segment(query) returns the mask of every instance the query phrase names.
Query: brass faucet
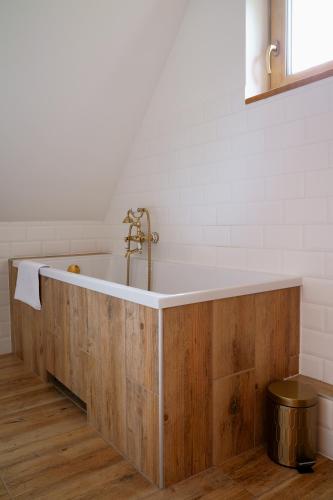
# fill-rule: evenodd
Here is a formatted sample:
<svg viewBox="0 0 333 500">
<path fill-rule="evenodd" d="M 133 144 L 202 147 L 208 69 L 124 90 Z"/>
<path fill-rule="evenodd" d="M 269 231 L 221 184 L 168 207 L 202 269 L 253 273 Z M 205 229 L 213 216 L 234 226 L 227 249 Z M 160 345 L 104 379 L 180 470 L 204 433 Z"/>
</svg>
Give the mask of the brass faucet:
<svg viewBox="0 0 333 500">
<path fill-rule="evenodd" d="M 151 245 L 152 243 L 156 244 L 159 240 L 159 235 L 155 232 L 151 232 L 150 215 L 148 209 L 144 208 L 139 208 L 135 211 L 129 209 L 126 216 L 123 221 L 123 223 L 131 224 L 129 226 L 128 234 L 125 238 L 126 247 L 125 245 L 125 257 L 127 260 L 127 272 L 126 283 L 129 287 L 130 277 L 130 257 L 134 254 L 142 254 L 143 244 L 147 241 L 148 259 L 148 280 L 147 289 L 151 290 L 151 276 L 152 272 L 151 251 Z M 147 234 L 144 233 L 142 229 L 142 218 L 145 213 L 147 220 Z M 136 247 L 131 248 L 131 242 L 136 242 Z M 133 235 L 133 229 L 135 230 Z"/>
</svg>

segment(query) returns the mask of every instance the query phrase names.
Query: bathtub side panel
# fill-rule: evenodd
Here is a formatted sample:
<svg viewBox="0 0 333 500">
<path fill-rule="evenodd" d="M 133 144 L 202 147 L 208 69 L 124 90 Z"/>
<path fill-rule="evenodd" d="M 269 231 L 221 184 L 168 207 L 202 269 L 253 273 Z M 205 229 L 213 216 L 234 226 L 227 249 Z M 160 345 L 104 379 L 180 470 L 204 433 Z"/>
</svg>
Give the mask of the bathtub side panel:
<svg viewBox="0 0 333 500">
<path fill-rule="evenodd" d="M 13 267 L 10 261 L 9 265 L 10 291 L 11 325 L 12 349 L 15 354 L 24 361 L 26 368 L 39 376 L 46 381 L 46 362 L 45 357 L 46 347 L 43 328 L 44 316 L 44 311 L 38 311 L 23 303 L 14 299 L 15 290 L 17 275 L 17 268 Z M 43 282 L 41 282 L 40 292 L 42 302 L 45 294 Z"/>
<path fill-rule="evenodd" d="M 86 353 L 87 331 L 87 290 L 49 278 L 42 277 L 41 281 L 44 293 L 42 306 L 43 316 L 43 333 L 46 344 L 46 370 L 86 403 L 87 397 L 87 357 Z"/>
<path fill-rule="evenodd" d="M 157 311 L 143 306 L 88 290 L 88 342 L 87 346 L 88 362 L 88 418 L 91 424 L 99 430 L 104 438 L 114 446 L 154 483 L 158 484 L 158 394 L 155 390 L 157 369 Z"/>
<path fill-rule="evenodd" d="M 297 366 L 299 346 L 300 287 L 286 289 L 164 309 L 164 473 L 166 486 L 184 479 L 235 456 L 264 442 L 265 438 L 265 415 L 266 387 L 272 381 L 293 375 Z"/>
<path fill-rule="evenodd" d="M 126 375 L 125 352 L 125 304 L 121 300 L 94 292 L 88 291 L 88 341 L 87 345 L 88 363 L 88 381 L 87 398 L 88 418 L 91 424 L 101 432 L 102 436 L 124 454 L 127 450 L 126 427 Z"/>
<path fill-rule="evenodd" d="M 17 269 L 11 268 L 12 333 L 14 349 L 17 355 L 23 359 L 27 369 L 47 380 L 47 373 L 51 374 L 87 404 L 88 419 L 93 427 L 143 474 L 155 484 L 159 484 L 159 389 L 158 366 L 158 310 L 42 276 L 40 281 L 41 287 L 42 311 L 37 311 L 13 298 L 15 288 Z"/>
<path fill-rule="evenodd" d="M 163 315 L 164 349 L 164 477 L 166 486 L 203 471 L 212 465 L 212 424 L 211 343 L 212 302 L 193 304 L 165 309 Z"/>
</svg>

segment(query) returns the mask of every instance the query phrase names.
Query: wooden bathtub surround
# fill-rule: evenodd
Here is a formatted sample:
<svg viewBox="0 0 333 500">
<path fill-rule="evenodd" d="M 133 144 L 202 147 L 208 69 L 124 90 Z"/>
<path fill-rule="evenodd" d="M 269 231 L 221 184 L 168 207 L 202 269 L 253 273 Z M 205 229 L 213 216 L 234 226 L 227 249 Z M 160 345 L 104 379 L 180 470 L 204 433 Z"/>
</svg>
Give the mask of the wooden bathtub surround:
<svg viewBox="0 0 333 500">
<path fill-rule="evenodd" d="M 45 381 L 49 372 L 87 404 L 88 420 L 95 429 L 154 484 L 160 485 L 159 417 L 163 417 L 163 460 L 164 484 L 168 486 L 223 462 L 263 442 L 265 437 L 265 390 L 270 381 L 298 374 L 300 291 L 298 287 L 163 309 L 163 395 L 163 401 L 159 400 L 158 310 L 136 304 L 45 277 L 41 277 L 42 311 L 37 311 L 13 299 L 17 270 L 10 265 L 12 333 L 14 351 L 24 362 L 27 368 Z M 163 416 L 158 412 L 163 405 Z"/>
<path fill-rule="evenodd" d="M 22 303 L 13 299 L 17 273 L 17 268 L 10 266 L 12 333 L 14 351 L 24 362 L 27 368 L 47 381 L 47 372 L 51 374 L 87 404 L 88 422 L 144 475 L 155 484 L 159 484 L 158 427 L 157 323 L 158 311 L 139 305 L 45 277 L 41 277 L 41 289 L 42 311 L 37 311 Z"/>
<path fill-rule="evenodd" d="M 168 485 L 197 473 L 213 465 L 217 465 L 263 442 L 265 438 L 265 389 L 271 381 L 293 375 L 298 366 L 300 291 L 299 287 L 172 308 L 164 310 L 164 404 L 165 408 L 164 459 L 165 481 Z"/>
</svg>

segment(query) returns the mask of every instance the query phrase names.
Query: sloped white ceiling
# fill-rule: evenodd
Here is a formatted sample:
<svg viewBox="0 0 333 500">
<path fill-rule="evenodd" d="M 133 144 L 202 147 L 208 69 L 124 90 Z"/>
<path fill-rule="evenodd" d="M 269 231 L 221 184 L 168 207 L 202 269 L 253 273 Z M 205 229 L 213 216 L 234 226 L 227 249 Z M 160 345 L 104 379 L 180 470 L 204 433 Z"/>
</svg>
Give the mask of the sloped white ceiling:
<svg viewBox="0 0 333 500">
<path fill-rule="evenodd" d="M 116 179 L 125 159 L 170 49 L 183 15 L 187 0 L 0 0 L 0 221 L 95 219 L 102 219 L 106 213 Z"/>
</svg>

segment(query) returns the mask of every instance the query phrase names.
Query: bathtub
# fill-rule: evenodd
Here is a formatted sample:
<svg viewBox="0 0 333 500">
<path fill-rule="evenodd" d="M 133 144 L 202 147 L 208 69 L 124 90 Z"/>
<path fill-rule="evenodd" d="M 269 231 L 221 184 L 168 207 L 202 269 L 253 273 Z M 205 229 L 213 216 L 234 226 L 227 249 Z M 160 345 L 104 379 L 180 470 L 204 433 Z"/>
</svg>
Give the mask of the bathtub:
<svg viewBox="0 0 333 500">
<path fill-rule="evenodd" d="M 301 285 L 302 281 L 301 277 L 285 276 L 276 274 L 220 268 L 181 263 L 170 263 L 158 261 L 153 261 L 152 286 L 152 291 L 146 291 L 147 262 L 140 258 L 133 258 L 131 266 L 131 287 L 125 286 L 126 272 L 126 259 L 122 256 L 114 256 L 110 254 L 92 254 L 90 255 L 75 255 L 68 257 L 37 258 L 33 260 L 47 264 L 51 267 L 41 269 L 41 275 L 108 295 L 158 309 L 237 296 L 293 287 Z M 67 267 L 71 264 L 78 264 L 82 270 L 80 275 L 66 272 Z M 16 268 L 20 260 L 16 258 L 13 263 Z"/>
<path fill-rule="evenodd" d="M 107 254 L 93 254 L 33 259 L 50 265 L 40 271 L 42 311 L 36 311 L 14 299 L 14 294 L 19 258 L 9 261 L 12 338 L 15 353 L 24 360 L 27 367 L 47 382 L 51 377 L 62 384 L 85 403 L 89 423 L 143 474 L 152 482 L 162 488 L 196 474 L 231 457 L 260 444 L 264 441 L 265 390 L 270 381 L 298 374 L 300 293 L 301 279 L 296 277 L 157 261 L 153 262 L 152 291 L 145 291 L 147 264 L 142 258 L 132 258 L 131 287 L 125 285 L 126 261 L 124 257 Z M 66 272 L 69 264 L 79 264 L 81 275 Z"/>
</svg>

